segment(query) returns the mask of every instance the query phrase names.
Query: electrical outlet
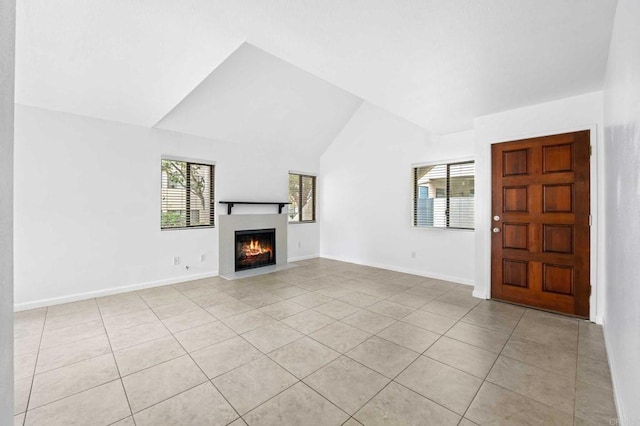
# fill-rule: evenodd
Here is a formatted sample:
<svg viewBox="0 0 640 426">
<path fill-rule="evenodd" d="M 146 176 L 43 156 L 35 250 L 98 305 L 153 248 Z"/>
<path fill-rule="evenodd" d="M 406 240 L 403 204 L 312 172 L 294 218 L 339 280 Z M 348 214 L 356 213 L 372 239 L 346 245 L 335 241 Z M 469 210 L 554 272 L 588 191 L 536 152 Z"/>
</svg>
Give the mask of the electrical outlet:
<svg viewBox="0 0 640 426">
<path fill-rule="evenodd" d="M 200 259 L 201 262 L 205 262 L 206 260 L 206 256 L 205 254 L 201 254 Z"/>
<path fill-rule="evenodd" d="M 411 257 L 414 258 L 416 258 L 416 252 L 414 251 L 411 252 Z"/>
<path fill-rule="evenodd" d="M 180 257 L 177 257 L 177 256 L 173 258 L 173 262 L 174 266 L 176 266 L 180 264 Z"/>
</svg>

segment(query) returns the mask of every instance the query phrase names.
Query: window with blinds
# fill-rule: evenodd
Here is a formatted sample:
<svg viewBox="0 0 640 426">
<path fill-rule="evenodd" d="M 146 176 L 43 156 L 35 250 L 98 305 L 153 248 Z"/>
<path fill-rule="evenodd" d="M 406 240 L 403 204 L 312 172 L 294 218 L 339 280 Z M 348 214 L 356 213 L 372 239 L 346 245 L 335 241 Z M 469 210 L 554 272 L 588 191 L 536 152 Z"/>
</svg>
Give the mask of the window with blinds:
<svg viewBox="0 0 640 426">
<path fill-rule="evenodd" d="M 417 227 L 428 227 L 466 229 L 474 229 L 474 189 L 475 165 L 473 161 L 464 162 L 421 166 L 413 168 L 413 186 L 414 196 L 413 225 Z"/>
<path fill-rule="evenodd" d="M 293 173 L 289 173 L 289 211 L 288 209 L 289 222 L 315 222 L 316 218 L 316 177 L 314 176 Z"/>
<path fill-rule="evenodd" d="M 203 227 L 214 227 L 214 166 L 209 164 L 201 164 L 183 161 L 163 159 L 161 163 L 162 183 L 161 229 L 173 229 Z"/>
</svg>

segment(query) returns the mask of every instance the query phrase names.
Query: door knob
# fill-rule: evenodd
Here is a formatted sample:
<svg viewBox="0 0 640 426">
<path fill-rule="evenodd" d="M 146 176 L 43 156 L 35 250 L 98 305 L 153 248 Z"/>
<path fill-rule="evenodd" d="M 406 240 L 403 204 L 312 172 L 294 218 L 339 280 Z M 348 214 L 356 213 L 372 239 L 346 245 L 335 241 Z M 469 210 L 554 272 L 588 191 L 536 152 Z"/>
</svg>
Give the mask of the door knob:
<svg viewBox="0 0 640 426">
<path fill-rule="evenodd" d="M 492 229 L 493 233 L 498 233 L 500 232 L 500 228 L 496 227 L 495 227 Z"/>
<path fill-rule="evenodd" d="M 496 215 L 494 217 L 493 215 L 493 219 L 494 221 L 498 221 L 500 220 L 500 216 Z"/>
</svg>

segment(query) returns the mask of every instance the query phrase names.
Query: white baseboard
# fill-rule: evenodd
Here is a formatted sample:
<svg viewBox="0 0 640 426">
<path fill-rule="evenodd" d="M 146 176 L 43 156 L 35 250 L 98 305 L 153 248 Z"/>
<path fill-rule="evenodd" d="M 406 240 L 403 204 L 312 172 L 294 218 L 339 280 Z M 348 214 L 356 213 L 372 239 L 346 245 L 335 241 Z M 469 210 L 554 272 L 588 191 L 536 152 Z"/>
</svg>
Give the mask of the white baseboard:
<svg viewBox="0 0 640 426">
<path fill-rule="evenodd" d="M 364 262 L 343 257 L 327 255 L 319 255 L 323 258 L 340 261 L 384 269 L 388 270 L 431 278 L 472 286 L 473 286 L 473 280 L 466 279 L 454 276 L 431 273 L 426 273 L 423 271 L 414 270 L 410 268 L 406 268 L 372 262 Z"/>
<path fill-rule="evenodd" d="M 188 275 L 160 280 L 123 286 L 88 292 L 80 293 L 52 298 L 44 299 L 28 302 L 14 304 L 14 310 L 15 312 L 48 306 L 83 300 L 122 293 L 149 288 L 178 283 L 216 276 L 218 276 L 218 270 L 213 272 Z"/>
<path fill-rule="evenodd" d="M 472 295 L 474 297 L 482 299 L 488 299 L 484 291 L 481 291 L 481 289 L 478 289 L 474 288 Z"/>
<path fill-rule="evenodd" d="M 615 424 L 626 424 L 625 419 L 628 419 L 624 414 L 623 408 L 621 402 L 619 398 L 619 394 L 618 390 L 620 389 L 617 382 L 618 382 L 619 373 L 616 367 L 614 359 L 611 355 L 610 346 L 607 339 L 608 334 L 606 325 L 607 324 L 603 323 L 603 331 L 605 343 L 605 348 L 607 353 L 607 357 L 612 381 L 614 400 L 618 417 L 622 422 Z"/>
<path fill-rule="evenodd" d="M 288 262 L 293 262 L 305 260 L 314 259 L 319 257 L 319 255 L 317 254 L 312 254 L 314 255 L 309 255 L 294 257 L 288 258 Z"/>
</svg>

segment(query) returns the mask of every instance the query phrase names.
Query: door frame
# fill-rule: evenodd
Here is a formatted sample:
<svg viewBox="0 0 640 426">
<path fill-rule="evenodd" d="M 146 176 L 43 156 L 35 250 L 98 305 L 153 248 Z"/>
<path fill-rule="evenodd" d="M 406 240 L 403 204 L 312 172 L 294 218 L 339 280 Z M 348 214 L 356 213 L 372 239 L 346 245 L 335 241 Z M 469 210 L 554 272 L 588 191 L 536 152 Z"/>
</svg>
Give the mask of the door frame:
<svg viewBox="0 0 640 426">
<path fill-rule="evenodd" d="M 602 169 L 603 158 L 599 154 L 599 144 L 601 140 L 598 136 L 599 126 L 595 124 L 581 126 L 541 131 L 511 136 L 493 140 L 487 145 L 485 160 L 489 167 L 489 172 L 487 177 L 489 193 L 485 201 L 485 208 L 480 208 L 476 220 L 476 231 L 479 223 L 490 224 L 485 227 L 490 230 L 492 204 L 491 188 L 492 182 L 491 171 L 493 166 L 491 158 L 491 145 L 501 143 L 586 130 L 590 130 L 590 143 L 592 152 L 590 164 L 590 212 L 591 216 L 590 239 L 590 269 L 589 273 L 592 290 L 590 298 L 590 312 L 589 317 L 591 321 L 602 324 L 604 299 L 604 278 L 602 274 L 604 270 L 604 210 L 600 206 L 604 207 L 604 188 L 600 180 L 598 171 Z M 486 231 L 483 240 L 483 245 L 488 255 L 488 266 L 486 270 L 486 292 L 480 295 L 474 290 L 474 296 L 483 298 L 491 299 L 491 233 Z M 490 214 L 486 217 L 479 217 L 484 215 L 483 211 Z"/>
</svg>

